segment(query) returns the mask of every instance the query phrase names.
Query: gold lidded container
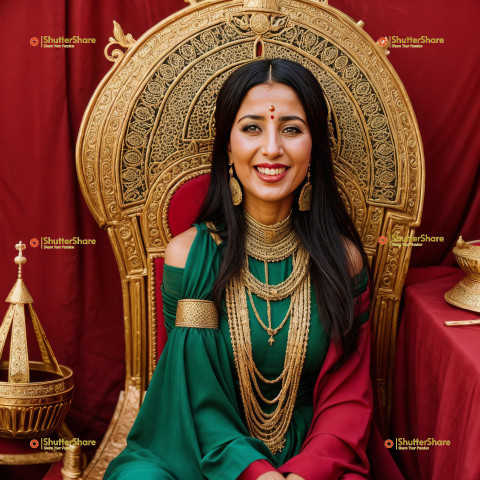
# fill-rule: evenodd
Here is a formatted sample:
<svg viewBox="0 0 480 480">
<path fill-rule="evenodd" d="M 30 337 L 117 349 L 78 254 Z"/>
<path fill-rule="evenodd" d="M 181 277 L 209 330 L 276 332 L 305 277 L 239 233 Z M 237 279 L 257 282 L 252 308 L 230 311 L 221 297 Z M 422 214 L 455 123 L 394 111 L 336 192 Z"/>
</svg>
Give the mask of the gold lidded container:
<svg viewBox="0 0 480 480">
<path fill-rule="evenodd" d="M 46 436 L 61 426 L 69 410 L 73 395 L 73 370 L 58 363 L 32 305 L 33 300 L 22 278 L 22 266 L 27 262 L 22 252 L 26 245 L 20 242 L 15 246 L 19 253 L 15 260 L 18 267 L 18 278 L 6 300 L 10 305 L 0 327 L 0 360 L 11 329 L 9 360 L 0 361 L 0 437 L 9 438 L 29 438 Z M 25 307 L 27 303 L 34 331 L 43 361 L 29 361 L 25 317 Z"/>
<path fill-rule="evenodd" d="M 480 240 L 465 242 L 461 236 L 460 236 L 453 251 L 458 264 L 465 273 L 465 277 L 452 289 L 445 294 L 445 300 L 452 305 L 464 309 L 480 313 Z"/>
</svg>

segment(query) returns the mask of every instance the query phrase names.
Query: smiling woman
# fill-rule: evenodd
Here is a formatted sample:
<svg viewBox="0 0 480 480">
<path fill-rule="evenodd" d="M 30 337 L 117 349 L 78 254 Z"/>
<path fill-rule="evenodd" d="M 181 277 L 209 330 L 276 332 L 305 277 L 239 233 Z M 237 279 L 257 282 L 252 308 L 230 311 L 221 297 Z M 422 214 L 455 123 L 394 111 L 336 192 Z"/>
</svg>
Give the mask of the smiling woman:
<svg viewBox="0 0 480 480">
<path fill-rule="evenodd" d="M 319 83 L 307 69 L 291 61 L 278 59 L 254 61 L 238 69 L 226 80 L 218 96 L 215 116 L 216 128 L 209 189 L 194 227 L 174 238 L 167 247 L 162 292 L 168 339 L 125 449 L 109 466 L 105 479 L 153 478 L 157 479 L 326 480 L 368 478 L 369 466 L 365 451 L 370 428 L 372 399 L 369 365 L 368 317 L 369 291 L 365 257 L 357 232 L 346 212 L 336 186 L 328 136 L 327 107 Z"/>
<path fill-rule="evenodd" d="M 311 157 L 312 141 L 303 106 L 294 90 L 282 83 L 271 82 L 254 86 L 245 96 L 232 126 L 228 150 L 229 160 L 234 166 L 236 174 L 243 187 L 245 210 L 264 224 L 275 223 L 287 217 L 292 207 L 294 193 L 307 174 Z M 270 115 L 270 109 L 273 105 L 276 115 Z"/>
</svg>

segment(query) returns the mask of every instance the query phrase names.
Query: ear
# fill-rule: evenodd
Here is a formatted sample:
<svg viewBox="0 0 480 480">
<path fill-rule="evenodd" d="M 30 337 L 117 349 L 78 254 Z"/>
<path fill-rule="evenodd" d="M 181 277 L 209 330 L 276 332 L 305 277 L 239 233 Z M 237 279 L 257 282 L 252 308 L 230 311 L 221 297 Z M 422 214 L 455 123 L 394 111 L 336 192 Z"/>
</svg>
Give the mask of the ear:
<svg viewBox="0 0 480 480">
<path fill-rule="evenodd" d="M 227 152 L 229 164 L 232 164 L 233 166 L 233 156 L 231 151 L 230 144 L 228 144 L 227 147 Z"/>
</svg>

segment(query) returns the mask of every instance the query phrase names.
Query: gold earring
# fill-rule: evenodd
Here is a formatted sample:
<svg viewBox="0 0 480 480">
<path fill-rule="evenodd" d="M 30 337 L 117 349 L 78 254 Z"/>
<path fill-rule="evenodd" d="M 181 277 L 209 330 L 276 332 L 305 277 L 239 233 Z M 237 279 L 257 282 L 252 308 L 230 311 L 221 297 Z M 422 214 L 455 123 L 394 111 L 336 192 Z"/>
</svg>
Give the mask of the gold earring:
<svg viewBox="0 0 480 480">
<path fill-rule="evenodd" d="M 236 206 L 240 205 L 242 202 L 243 196 L 241 188 L 239 183 L 235 177 L 233 175 L 233 163 L 229 163 L 229 177 L 230 175 L 229 186 L 233 205 Z"/>
<path fill-rule="evenodd" d="M 303 186 L 298 199 L 299 210 L 303 212 L 311 210 L 312 192 L 312 185 L 310 182 L 311 175 L 310 168 L 309 164 L 307 175 L 307 181 Z"/>
</svg>

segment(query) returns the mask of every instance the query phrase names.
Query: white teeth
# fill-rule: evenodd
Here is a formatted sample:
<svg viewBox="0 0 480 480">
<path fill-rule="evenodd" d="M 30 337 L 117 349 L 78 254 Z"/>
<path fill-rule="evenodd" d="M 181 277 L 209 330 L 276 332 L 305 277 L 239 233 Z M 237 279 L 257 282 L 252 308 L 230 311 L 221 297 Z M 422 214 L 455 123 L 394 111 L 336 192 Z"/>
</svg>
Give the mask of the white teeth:
<svg viewBox="0 0 480 480">
<path fill-rule="evenodd" d="M 284 173 L 286 170 L 286 168 L 270 168 L 260 167 L 256 167 L 259 173 L 266 175 L 278 175 Z"/>
</svg>

